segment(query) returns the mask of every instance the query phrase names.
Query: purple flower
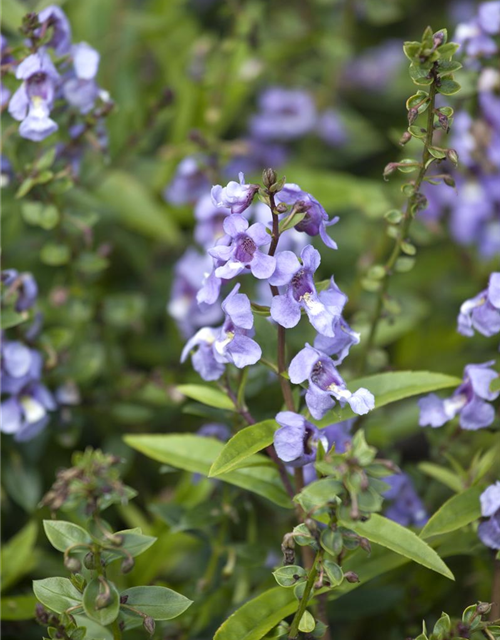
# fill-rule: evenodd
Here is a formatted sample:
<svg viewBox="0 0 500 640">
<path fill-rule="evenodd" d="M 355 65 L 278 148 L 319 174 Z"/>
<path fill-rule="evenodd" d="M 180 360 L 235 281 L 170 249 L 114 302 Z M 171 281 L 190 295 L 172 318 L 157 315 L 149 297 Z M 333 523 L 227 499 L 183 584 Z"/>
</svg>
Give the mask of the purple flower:
<svg viewBox="0 0 500 640">
<path fill-rule="evenodd" d="M 419 400 L 420 416 L 419 422 L 420 426 L 430 426 L 434 428 L 440 427 L 452 419 L 458 414 L 460 415 L 459 422 L 462 428 L 468 430 L 475 430 L 489 426 L 494 421 L 495 411 L 492 405 L 485 401 L 493 401 L 499 396 L 500 392 L 490 392 L 490 385 L 493 380 L 498 377 L 498 373 L 490 368 L 494 364 L 494 360 L 481 364 L 465 366 L 463 383 L 459 386 L 451 397 L 443 400 L 435 394 L 431 394 Z"/>
<path fill-rule="evenodd" d="M 32 274 L 28 273 L 23 273 L 19 274 L 17 270 L 9 269 L 1 272 L 1 280 L 7 288 L 13 288 L 17 294 L 17 298 L 15 306 L 15 311 L 20 312 L 25 311 L 32 307 L 36 302 L 38 294 L 38 286 Z"/>
<path fill-rule="evenodd" d="M 272 167 L 276 169 L 283 165 L 286 162 L 288 154 L 287 148 L 282 144 L 250 138 L 242 141 L 243 150 L 236 153 L 224 168 L 223 172 L 225 176 L 232 176 L 240 172 L 252 174 L 257 173 L 262 170 L 262 167 Z"/>
<path fill-rule="evenodd" d="M 220 309 L 216 306 L 203 304 L 199 305 L 196 298 L 199 289 L 207 273 L 211 273 L 212 259 L 207 254 L 201 254 L 191 246 L 176 263 L 174 271 L 174 279 L 171 291 L 170 300 L 167 307 L 168 312 L 174 319 L 185 337 L 190 337 L 198 328 L 220 322 L 222 315 Z"/>
<path fill-rule="evenodd" d="M 252 202 L 255 195 L 260 186 L 253 184 L 245 184 L 244 174 L 240 171 L 239 176 L 239 183 L 231 181 L 224 187 L 217 185 L 213 186 L 211 190 L 211 195 L 212 201 L 216 207 L 224 207 L 230 209 L 231 213 L 236 214 L 240 214 L 248 208 Z"/>
<path fill-rule="evenodd" d="M 493 38 L 483 31 L 482 27 L 476 18 L 467 23 L 458 24 L 453 40 L 464 47 L 466 54 L 471 57 L 488 57 L 493 55 L 497 52 L 498 48 Z"/>
<path fill-rule="evenodd" d="M 344 145 L 348 140 L 348 136 L 344 125 L 337 111 L 333 109 L 327 109 L 320 116 L 317 126 L 319 136 L 328 144 L 334 147 L 338 147 Z"/>
<path fill-rule="evenodd" d="M 228 441 L 231 436 L 231 433 L 229 429 L 226 425 L 218 423 L 207 423 L 202 426 L 197 432 L 197 434 L 206 437 L 210 437 L 215 438 L 223 442 Z"/>
<path fill-rule="evenodd" d="M 211 271 L 206 273 L 203 279 L 201 288 L 199 290 L 196 296 L 197 301 L 201 308 L 205 305 L 211 306 L 218 300 L 223 280 L 215 275 L 216 269 L 223 264 L 223 261 L 213 259 L 213 267 Z"/>
<path fill-rule="evenodd" d="M 179 163 L 174 176 L 171 182 L 165 189 L 163 193 L 165 200 L 169 203 L 175 205 L 193 204 L 205 193 L 209 191 L 210 185 L 204 166 L 206 159 L 201 156 L 188 156 Z"/>
<path fill-rule="evenodd" d="M 247 220 L 242 215 L 234 214 L 225 218 L 223 225 L 224 231 L 230 239 L 230 244 L 219 244 L 209 250 L 209 254 L 223 264 L 214 270 L 217 277 L 229 280 L 249 269 L 257 279 L 267 279 L 274 273 L 276 266 L 276 259 L 260 251 L 258 247 L 269 244 L 271 239 L 264 225 L 260 223 L 256 223 L 250 226 Z"/>
<path fill-rule="evenodd" d="M 250 128 L 252 135 L 263 140 L 274 140 L 287 141 L 299 138 L 311 131 L 315 127 L 317 116 L 314 102 L 310 94 L 302 90 L 296 90 L 279 87 L 273 87 L 268 89 L 260 96 L 259 103 L 260 112 L 251 119 Z"/>
<path fill-rule="evenodd" d="M 331 356 L 335 365 L 340 365 L 349 353 L 351 346 L 360 343 L 360 334 L 352 330 L 345 320 L 340 316 L 333 325 L 334 337 L 329 337 L 319 334 L 316 337 L 314 341 L 314 347 L 327 355 Z"/>
<path fill-rule="evenodd" d="M 350 433 L 354 420 L 349 420 L 330 425 L 321 430 L 321 435 L 326 437 L 327 441 L 326 451 L 329 451 L 333 447 L 335 447 L 335 452 L 340 454 L 345 453 L 350 445 L 352 438 Z M 309 463 L 304 466 L 304 484 L 309 484 L 317 479 L 317 475 L 314 463 Z"/>
<path fill-rule="evenodd" d="M 307 380 L 309 381 L 309 386 L 306 396 L 306 402 L 311 415 L 316 419 L 321 419 L 328 411 L 334 407 L 337 400 L 343 407 L 347 402 L 355 414 L 362 415 L 367 413 L 376 406 L 374 397 L 367 389 L 361 388 L 354 393 L 350 392 L 331 359 L 320 351 L 307 344 L 293 359 L 289 368 L 290 381 L 294 384 L 300 384 Z"/>
<path fill-rule="evenodd" d="M 377 46 L 366 49 L 361 54 L 349 61 L 344 70 L 341 79 L 343 86 L 350 88 L 361 89 L 373 92 L 380 92 L 385 90 L 393 80 L 401 67 L 402 63 L 402 59 L 400 54 L 403 42 L 397 39 L 390 39 Z"/>
<path fill-rule="evenodd" d="M 211 196 L 207 193 L 202 196 L 196 204 L 194 211 L 196 221 L 196 225 L 194 231 L 194 238 L 199 245 L 207 249 L 213 247 L 217 240 L 224 236 L 223 221 L 232 212 L 228 209 L 217 207 L 213 202 Z"/>
<path fill-rule="evenodd" d="M 262 357 L 262 351 L 259 345 L 252 339 L 253 331 L 253 315 L 251 309 L 250 301 L 246 295 L 238 293 L 241 285 L 237 284 L 222 303 L 222 308 L 226 317 L 214 344 L 214 354 L 216 359 L 219 363 L 230 362 L 240 369 L 256 363 Z"/>
<path fill-rule="evenodd" d="M 405 472 L 382 478 L 384 482 L 390 485 L 390 488 L 384 493 L 384 497 L 393 503 L 385 510 L 385 515 L 390 519 L 404 526 L 414 525 L 418 527 L 424 526 L 428 519 L 428 515 L 422 502 L 415 490 L 412 482 L 409 476 Z"/>
<path fill-rule="evenodd" d="M 19 132 L 22 137 L 35 141 L 41 141 L 57 130 L 58 126 L 49 116 L 53 103 L 57 83 L 59 79 L 59 75 L 50 58 L 45 50 L 41 49 L 36 53 L 29 56 L 18 66 L 15 77 L 24 81 L 11 98 L 9 105 L 9 112 L 13 118 L 21 122 Z"/>
<path fill-rule="evenodd" d="M 74 71 L 65 81 L 63 87 L 63 94 L 68 103 L 79 110 L 81 114 L 86 114 L 92 109 L 99 94 L 99 88 L 95 80 L 98 69 L 100 57 L 98 52 L 85 42 L 72 46 L 73 64 Z"/>
<path fill-rule="evenodd" d="M 498 481 L 494 484 L 489 486 L 480 496 L 481 510 L 482 516 L 488 519 L 480 523 L 478 529 L 478 535 L 483 544 L 493 549 L 500 549 L 500 482 Z"/>
<path fill-rule="evenodd" d="M 465 301 L 461 306 L 458 318 L 458 332 L 469 337 L 474 336 L 474 329 L 485 336 L 490 337 L 500 332 L 500 272 L 494 272 L 490 276 L 488 288 L 483 291 L 473 298 Z"/>
<path fill-rule="evenodd" d="M 52 28 L 52 36 L 47 46 L 54 48 L 57 54 L 61 56 L 70 53 L 71 43 L 71 29 L 70 24 L 63 10 L 58 5 L 50 5 L 41 11 L 38 15 L 39 22 L 42 24 L 47 22 L 48 26 Z M 35 30 L 35 35 L 40 36 L 41 29 Z"/>
<path fill-rule="evenodd" d="M 184 348 L 181 355 L 181 363 L 185 361 L 192 350 L 196 349 L 191 357 L 193 367 L 203 380 L 208 381 L 218 380 L 225 371 L 225 364 L 215 359 L 213 347 L 215 341 L 218 335 L 218 330 L 208 327 L 204 327 L 197 332 L 193 337 L 189 339 Z"/>
<path fill-rule="evenodd" d="M 292 467 L 301 467 L 309 463 L 314 462 L 316 458 L 318 442 L 320 441 L 326 451 L 328 447 L 328 442 L 326 436 L 315 426 L 305 420 L 304 416 L 290 411 L 282 411 L 276 415 L 276 420 L 281 428 L 276 431 L 274 435 L 274 447 L 279 458 Z"/>
<path fill-rule="evenodd" d="M 485 2 L 479 5 L 478 12 L 478 22 L 480 27 L 487 33 L 493 35 L 500 34 L 500 2 L 499 0 L 491 2 Z"/>
<path fill-rule="evenodd" d="M 271 318 L 287 329 L 297 325 L 301 316 L 301 308 L 305 311 L 312 325 L 319 333 L 334 338 L 334 322 L 340 316 L 346 297 L 336 286 L 332 278 L 330 288 L 318 294 L 314 282 L 314 274 L 320 263 L 320 255 L 318 251 L 308 244 L 301 252 L 302 265 L 292 252 L 284 251 L 277 254 L 276 261 L 276 269 L 269 281 L 272 286 L 287 286 L 286 291 L 274 297 L 271 306 Z"/>
<path fill-rule="evenodd" d="M 276 202 L 299 207 L 302 212 L 305 212 L 305 217 L 295 226 L 295 230 L 303 232 L 312 237 L 319 235 L 326 246 L 333 249 L 337 249 L 337 245 L 327 234 L 326 228 L 337 223 L 339 219 L 338 217 L 330 220 L 328 214 L 318 201 L 310 194 L 301 190 L 297 184 L 287 183 L 282 190 L 276 194 Z"/>
</svg>

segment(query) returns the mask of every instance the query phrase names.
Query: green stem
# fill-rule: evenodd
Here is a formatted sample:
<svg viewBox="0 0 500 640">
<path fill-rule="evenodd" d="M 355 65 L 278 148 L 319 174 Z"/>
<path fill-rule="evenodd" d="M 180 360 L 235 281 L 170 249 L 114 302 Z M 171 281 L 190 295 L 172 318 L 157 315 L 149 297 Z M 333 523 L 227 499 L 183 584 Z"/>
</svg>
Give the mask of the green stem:
<svg viewBox="0 0 500 640">
<path fill-rule="evenodd" d="M 414 211 L 419 194 L 419 190 L 421 186 L 427 170 L 426 165 L 431 156 L 428 148 L 432 145 L 434 129 L 434 112 L 436 93 L 436 85 L 434 81 L 429 90 L 429 104 L 427 114 L 427 127 L 420 169 L 414 184 L 414 192 L 408 199 L 403 220 L 400 231 L 396 239 L 393 249 L 384 266 L 385 272 L 378 294 L 374 312 L 371 322 L 370 331 L 361 356 L 359 370 L 360 374 L 365 370 L 368 355 L 374 343 L 378 326 L 382 316 L 384 300 L 387 293 L 390 278 L 397 260 L 402 252 L 402 244 L 407 238 L 414 215 Z"/>
<path fill-rule="evenodd" d="M 122 639 L 122 635 L 121 630 L 119 626 L 118 620 L 115 620 L 112 624 L 112 628 L 113 640 L 120 640 Z"/>
<path fill-rule="evenodd" d="M 304 593 L 300 602 L 297 610 L 291 624 L 288 636 L 289 640 L 295 640 L 298 636 L 299 631 L 298 627 L 309 602 L 310 596 L 317 574 L 317 565 L 322 553 L 320 550 L 316 555 L 313 565 L 310 570 Z"/>
</svg>

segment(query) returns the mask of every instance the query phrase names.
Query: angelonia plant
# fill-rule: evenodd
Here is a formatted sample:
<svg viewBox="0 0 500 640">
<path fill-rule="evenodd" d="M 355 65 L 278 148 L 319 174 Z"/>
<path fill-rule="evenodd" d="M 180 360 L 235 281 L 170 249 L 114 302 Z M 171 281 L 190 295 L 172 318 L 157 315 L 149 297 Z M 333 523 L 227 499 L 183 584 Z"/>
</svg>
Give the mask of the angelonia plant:
<svg viewBox="0 0 500 640">
<path fill-rule="evenodd" d="M 500 620 L 488 620 L 486 619 L 492 608 L 491 603 L 479 602 L 477 604 L 469 606 L 464 610 L 461 619 L 456 620 L 449 617 L 449 615 L 443 612 L 441 616 L 436 622 L 431 632 L 428 632 L 425 620 L 422 626 L 422 633 L 415 638 L 415 640 L 431 640 L 462 639 L 480 640 L 483 638 L 487 638 L 491 640 L 500 637 Z"/>
<path fill-rule="evenodd" d="M 109 627 L 114 638 L 121 638 L 124 631 L 140 626 L 151 636 L 155 633 L 156 621 L 170 620 L 182 614 L 191 604 L 190 600 L 170 589 L 162 586 L 137 586 L 120 590 L 108 574 L 113 563 L 119 563 L 121 574 L 127 574 L 133 570 L 136 558 L 156 542 L 156 537 L 144 535 L 139 527 L 115 532 L 100 514 L 112 504 L 124 504 L 137 493 L 122 483 L 119 468 L 120 461 L 116 456 L 89 448 L 82 453 L 73 454 L 73 467 L 59 471 L 56 482 L 43 499 L 41 505 L 50 509 L 54 516 L 58 510 L 70 512 L 79 519 L 83 526 L 65 520 L 51 519 L 43 521 L 45 534 L 54 548 L 62 553 L 65 568 L 70 572 L 70 577 L 53 577 L 34 581 L 33 590 L 39 602 L 36 611 L 36 620 L 46 628 L 49 638 L 77 639 L 94 638 L 106 633 L 104 628 Z"/>
</svg>

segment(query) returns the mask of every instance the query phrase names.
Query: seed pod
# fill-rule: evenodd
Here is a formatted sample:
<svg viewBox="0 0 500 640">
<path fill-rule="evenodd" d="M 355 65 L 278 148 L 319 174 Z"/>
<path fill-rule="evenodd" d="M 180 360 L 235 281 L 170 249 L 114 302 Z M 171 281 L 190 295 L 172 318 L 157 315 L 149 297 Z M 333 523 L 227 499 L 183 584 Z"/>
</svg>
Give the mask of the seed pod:
<svg viewBox="0 0 500 640">
<path fill-rule="evenodd" d="M 352 571 L 347 571 L 349 572 L 344 573 L 344 578 L 350 583 L 356 583 L 360 582 L 359 575 Z"/>
<path fill-rule="evenodd" d="M 85 555 L 84 560 L 84 565 L 87 569 L 92 570 L 95 568 L 95 560 L 94 555 L 91 551 Z"/>
<path fill-rule="evenodd" d="M 132 570 L 135 564 L 135 562 L 133 558 L 132 557 L 128 557 L 123 560 L 123 561 L 121 565 L 121 569 L 122 573 L 126 574 Z"/>
<path fill-rule="evenodd" d="M 67 569 L 73 573 L 80 571 L 81 567 L 81 563 L 77 558 L 73 558 L 69 556 L 66 556 L 64 560 L 64 564 Z"/>
<path fill-rule="evenodd" d="M 155 631 L 155 621 L 152 617 L 148 616 L 144 618 L 143 625 L 145 630 L 151 635 L 153 635 Z"/>
</svg>

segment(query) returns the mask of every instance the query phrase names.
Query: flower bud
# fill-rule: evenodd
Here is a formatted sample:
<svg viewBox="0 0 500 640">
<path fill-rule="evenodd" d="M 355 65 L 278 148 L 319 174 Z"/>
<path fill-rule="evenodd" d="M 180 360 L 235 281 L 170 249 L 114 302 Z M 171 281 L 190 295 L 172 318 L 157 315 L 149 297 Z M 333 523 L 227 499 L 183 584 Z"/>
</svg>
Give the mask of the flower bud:
<svg viewBox="0 0 500 640">
<path fill-rule="evenodd" d="M 111 596 L 109 592 L 105 592 L 107 593 L 101 593 L 96 597 L 95 602 L 95 608 L 99 610 L 105 608 L 109 605 L 111 600 Z"/>
<path fill-rule="evenodd" d="M 433 44 L 434 48 L 436 48 L 443 44 L 445 39 L 444 34 L 443 32 L 436 32 L 438 33 L 434 34 L 433 40 Z"/>
<path fill-rule="evenodd" d="M 277 175 L 275 170 L 271 168 L 268 168 L 263 171 L 262 178 L 264 186 L 268 188 L 270 188 L 277 180 Z"/>
<path fill-rule="evenodd" d="M 288 210 L 288 206 L 284 203 L 279 203 L 276 207 L 277 214 L 278 213 L 284 213 Z"/>
<path fill-rule="evenodd" d="M 371 547 L 370 543 L 367 538 L 361 537 L 359 539 L 359 544 L 362 549 L 368 553 L 371 553 Z"/>
<path fill-rule="evenodd" d="M 153 618 L 149 616 L 148 616 L 144 618 L 143 625 L 145 630 L 151 635 L 153 635 L 155 631 L 155 622 Z"/>
<path fill-rule="evenodd" d="M 411 139 L 412 138 L 411 134 L 407 131 L 403 133 L 403 134 L 399 141 L 399 144 L 402 146 L 406 145 Z"/>
<path fill-rule="evenodd" d="M 398 165 L 398 163 L 392 162 L 388 164 L 385 166 L 383 174 L 384 179 L 385 179 L 397 169 Z"/>
<path fill-rule="evenodd" d="M 89 552 L 85 555 L 84 560 L 84 565 L 87 569 L 92 570 L 95 568 L 95 560 L 93 552 Z"/>
<path fill-rule="evenodd" d="M 491 603 L 483 602 L 478 602 L 476 609 L 477 613 L 481 615 L 489 614 L 490 610 L 491 612 L 492 605 Z"/>
<path fill-rule="evenodd" d="M 440 127 L 446 132 L 450 131 L 449 130 L 449 121 L 448 117 L 444 114 L 440 112 L 438 112 L 438 120 Z"/>
<path fill-rule="evenodd" d="M 344 573 L 344 578 L 350 583 L 356 583 L 360 582 L 359 575 L 352 571 L 347 571 L 349 572 Z"/>
<path fill-rule="evenodd" d="M 418 117 L 419 113 L 417 108 L 410 108 L 408 112 L 408 121 L 409 125 L 412 125 Z"/>
<path fill-rule="evenodd" d="M 69 557 L 71 556 L 66 556 L 64 560 L 64 564 L 67 569 L 73 573 L 80 571 L 81 567 L 81 563 L 77 558 Z"/>
<path fill-rule="evenodd" d="M 446 151 L 446 155 L 448 159 L 451 162 L 456 166 L 458 165 L 458 155 L 455 149 L 447 149 Z"/>
<path fill-rule="evenodd" d="M 446 185 L 454 188 L 456 185 L 455 181 L 451 176 L 447 175 L 446 174 L 443 178 L 443 180 Z"/>
<path fill-rule="evenodd" d="M 134 568 L 135 562 L 133 558 L 131 557 L 126 557 L 123 561 L 121 565 L 121 572 L 125 574 L 129 572 Z"/>
</svg>

